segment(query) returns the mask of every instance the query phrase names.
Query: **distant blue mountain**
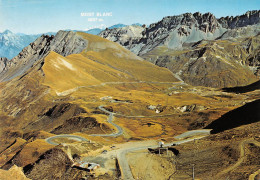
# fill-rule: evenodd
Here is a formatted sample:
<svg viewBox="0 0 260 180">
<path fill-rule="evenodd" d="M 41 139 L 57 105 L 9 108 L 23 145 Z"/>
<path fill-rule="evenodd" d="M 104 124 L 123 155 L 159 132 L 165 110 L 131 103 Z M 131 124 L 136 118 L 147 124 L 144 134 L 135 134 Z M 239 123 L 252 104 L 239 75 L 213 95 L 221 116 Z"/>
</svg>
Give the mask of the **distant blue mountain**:
<svg viewBox="0 0 260 180">
<path fill-rule="evenodd" d="M 11 59 L 15 56 L 18 55 L 21 50 L 25 47 L 29 45 L 31 42 L 35 41 L 38 36 L 39 35 L 33 35 L 15 34 L 8 30 L 7 30 L 2 33 L 0 33 L 0 57 L 8 57 L 6 58 Z"/>
<path fill-rule="evenodd" d="M 87 31 L 82 31 L 84 32 L 95 35 L 98 35 L 100 32 L 104 30 L 105 29 L 95 28 L 93 29 L 91 29 Z M 129 25 L 121 24 L 117 24 L 109 27 L 108 28 L 108 29 L 119 28 L 125 27 Z M 139 23 L 135 23 L 131 25 L 141 26 L 143 25 Z M 76 32 L 76 30 L 73 31 Z"/>
<path fill-rule="evenodd" d="M 0 33 L 0 57 L 5 57 L 9 59 L 11 59 L 20 53 L 24 47 L 28 46 L 31 42 L 35 41 L 36 39 L 42 35 L 43 34 L 28 35 L 21 33 L 13 33 L 9 30 L 6 30 L 2 33 Z M 48 32 L 44 34 L 47 35 L 54 35 L 57 33 L 53 32 Z"/>
<path fill-rule="evenodd" d="M 105 29 L 95 28 L 93 29 L 88 30 L 86 31 L 82 31 L 84 32 L 95 35 L 98 35 L 100 32 L 104 30 Z M 121 24 L 117 24 L 109 27 L 108 28 L 108 29 L 119 28 L 125 27 L 129 25 Z M 131 24 L 133 25 L 142 26 L 142 24 L 138 23 L 134 23 L 136 24 Z M 75 32 L 79 30 L 73 30 Z"/>
<path fill-rule="evenodd" d="M 93 28 L 95 29 L 91 29 L 87 31 L 84 31 L 84 32 L 95 35 L 97 35 L 104 29 L 97 28 Z"/>
<path fill-rule="evenodd" d="M 78 32 L 78 31 L 87 33 L 95 35 L 97 35 L 102 31 L 105 29 L 97 28 L 92 28 L 94 29 L 90 29 L 86 31 L 79 30 L 75 30 L 67 29 L 64 31 L 69 31 Z M 127 26 L 128 25 L 121 24 L 118 24 L 108 27 L 108 29 L 119 28 Z"/>
<path fill-rule="evenodd" d="M 144 25 L 139 23 L 135 23 L 131 25 L 141 26 Z"/>
<path fill-rule="evenodd" d="M 121 28 L 126 26 L 128 25 L 122 24 L 118 24 L 108 27 L 108 29 L 119 28 Z"/>
<path fill-rule="evenodd" d="M 95 35 L 99 34 L 103 29 L 95 28 L 91 29 L 90 29 L 86 31 L 82 30 L 75 30 L 67 29 L 63 31 L 66 31 L 79 32 L 83 32 Z"/>
<path fill-rule="evenodd" d="M 130 25 L 121 24 L 117 24 L 109 27 L 108 28 L 108 29 L 119 28 L 125 27 Z M 133 23 L 135 24 L 130 24 L 133 25 L 138 26 L 142 26 L 142 24 L 138 23 Z"/>
</svg>

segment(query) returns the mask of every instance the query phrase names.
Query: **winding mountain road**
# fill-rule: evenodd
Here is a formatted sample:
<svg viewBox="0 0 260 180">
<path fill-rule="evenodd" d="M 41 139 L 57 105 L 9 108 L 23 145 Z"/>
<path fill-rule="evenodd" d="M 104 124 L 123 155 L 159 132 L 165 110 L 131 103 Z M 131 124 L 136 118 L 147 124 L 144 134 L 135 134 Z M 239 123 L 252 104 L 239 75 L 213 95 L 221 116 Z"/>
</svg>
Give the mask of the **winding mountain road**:
<svg viewBox="0 0 260 180">
<path fill-rule="evenodd" d="M 48 143 L 54 145 L 60 145 L 57 143 L 52 141 L 55 139 L 62 138 L 66 138 L 77 141 L 85 141 L 89 142 L 90 141 L 80 136 L 72 135 L 64 134 L 60 134 L 62 135 L 58 135 L 50 137 L 44 140 Z"/>
<path fill-rule="evenodd" d="M 108 114 L 109 114 L 108 118 L 107 122 L 108 120 L 108 123 L 112 124 L 117 130 L 117 132 L 116 133 L 106 134 L 93 134 L 90 136 L 95 136 L 110 137 L 115 137 L 119 136 L 123 134 L 123 129 L 118 125 L 114 123 L 113 124 L 114 114 L 116 114 L 109 111 L 104 108 L 104 105 L 100 105 L 98 108 L 102 111 Z"/>
<path fill-rule="evenodd" d="M 124 180 L 134 180 L 132 173 L 127 160 L 126 158 L 126 154 L 130 152 L 132 152 L 146 149 L 150 148 L 154 148 L 158 147 L 157 143 L 148 145 L 143 145 L 140 141 L 138 145 L 138 143 L 133 147 L 124 148 L 116 150 L 117 157 L 122 175 Z M 119 114 L 114 113 L 109 111 L 104 108 L 104 105 L 100 105 L 98 108 L 102 111 L 108 114 L 108 117 L 107 122 L 111 124 L 115 127 L 117 132 L 109 134 L 92 134 L 91 136 L 113 137 L 115 137 L 119 136 L 123 134 L 123 128 L 113 122 L 114 117 L 115 115 L 119 116 L 130 117 L 128 118 L 135 117 L 147 117 L 145 116 L 127 116 Z M 54 145 L 58 145 L 57 143 L 53 142 L 53 139 L 57 138 L 66 137 L 75 139 L 75 138 L 81 141 L 89 141 L 79 136 L 69 135 L 57 135 L 59 136 L 54 136 L 46 139 L 46 143 L 47 142 Z M 188 136 L 193 136 L 197 134 L 201 135 L 201 133 L 208 134 L 210 134 L 210 130 L 199 130 L 197 131 L 187 132 L 183 134 L 178 137 L 179 139 L 184 138 Z M 192 141 L 195 139 L 199 139 L 205 136 L 201 136 L 201 137 L 192 138 L 183 140 L 175 141 L 165 144 L 165 146 L 170 146 L 174 143 L 175 144 L 180 144 Z M 126 82 L 110 82 L 106 83 L 102 83 L 101 85 L 103 86 L 107 84 L 119 84 L 128 83 Z M 183 81 L 181 82 L 174 83 L 164 82 L 148 82 L 151 83 L 157 83 L 162 84 L 166 83 L 173 84 L 184 84 Z M 169 116 L 167 115 L 157 115 L 153 116 L 148 116 L 151 117 L 157 117 Z M 148 83 L 146 82 L 129 82 L 132 83 Z M 69 90 L 69 93 L 74 92 Z M 75 89 L 76 90 L 79 88 Z"/>
<path fill-rule="evenodd" d="M 138 144 L 134 147 L 124 148 L 117 150 L 117 157 L 119 164 L 120 169 L 124 180 L 134 180 L 132 173 L 127 160 L 126 158 L 126 154 L 130 152 L 142 150 L 150 148 L 154 148 L 158 147 L 157 142 L 156 144 L 146 145 L 145 146 L 142 143 Z M 100 105 L 98 108 L 102 111 L 108 114 L 109 114 L 107 121 L 111 124 L 117 129 L 117 133 L 105 134 L 93 134 L 90 136 L 114 137 L 115 137 L 119 136 L 123 134 L 123 128 L 118 125 L 114 123 L 113 124 L 113 120 L 115 113 L 109 111 L 104 108 L 104 105 Z M 58 145 L 58 143 L 53 142 L 54 139 L 59 138 L 70 138 L 74 140 L 83 141 L 88 141 L 88 140 L 82 137 L 74 135 L 68 135 L 64 134 L 66 135 L 59 135 L 51 137 L 46 139 L 46 142 L 53 145 Z M 177 136 L 179 139 L 184 138 L 188 136 L 201 135 L 201 133 L 206 133 L 210 134 L 210 130 L 194 130 L 190 132 L 186 132 L 181 135 Z M 174 141 L 170 143 L 165 144 L 165 146 L 170 146 L 174 143 L 175 144 L 180 144 L 192 141 L 195 139 L 199 139 L 203 137 L 205 136 L 200 137 L 196 137 L 188 139 L 176 141 Z"/>
<path fill-rule="evenodd" d="M 156 145 L 143 146 L 141 143 L 141 146 L 130 148 L 118 150 L 117 155 L 117 157 L 120 169 L 124 180 L 134 180 L 132 173 L 127 160 L 126 158 L 126 154 L 130 152 L 142 150 L 150 148 L 154 148 L 158 147 L 157 143 Z M 107 134 L 93 134 L 90 136 L 96 136 L 111 137 L 115 137 L 119 136 L 123 134 L 123 129 L 119 126 L 111 121 L 113 121 L 113 116 L 117 113 L 113 113 L 109 111 L 104 108 L 104 105 L 100 105 L 99 108 L 99 109 L 108 114 L 109 114 L 108 120 L 107 121 L 111 124 L 116 127 L 117 131 L 117 133 Z M 176 137 L 178 137 L 178 139 L 182 139 L 187 137 L 190 136 L 194 136 L 203 134 L 204 135 L 209 135 L 211 130 L 207 129 L 202 129 L 204 130 L 195 130 L 186 132 Z M 205 136 L 203 136 L 201 137 L 196 137 L 188 139 L 176 141 L 169 143 L 165 144 L 165 146 L 170 146 L 174 143 L 175 144 L 180 144 L 192 141 L 194 141 L 194 139 L 199 139 L 203 137 Z M 138 117 L 140 116 L 136 116 L 134 117 Z"/>
<path fill-rule="evenodd" d="M 111 137 L 115 137 L 119 136 L 123 134 L 123 129 L 119 126 L 116 124 L 112 122 L 115 113 L 113 113 L 109 111 L 104 108 L 104 105 L 100 105 L 98 108 L 102 111 L 108 114 L 109 114 L 107 122 L 111 124 L 117 129 L 117 131 L 116 133 L 106 134 L 93 134 L 90 136 L 94 136 Z M 61 138 L 67 138 L 72 139 L 78 141 L 90 141 L 80 136 L 73 135 L 61 134 L 63 135 L 58 135 L 50 137 L 44 140 L 48 143 L 54 145 L 60 145 L 57 143 L 53 142 L 54 139 Z"/>
</svg>

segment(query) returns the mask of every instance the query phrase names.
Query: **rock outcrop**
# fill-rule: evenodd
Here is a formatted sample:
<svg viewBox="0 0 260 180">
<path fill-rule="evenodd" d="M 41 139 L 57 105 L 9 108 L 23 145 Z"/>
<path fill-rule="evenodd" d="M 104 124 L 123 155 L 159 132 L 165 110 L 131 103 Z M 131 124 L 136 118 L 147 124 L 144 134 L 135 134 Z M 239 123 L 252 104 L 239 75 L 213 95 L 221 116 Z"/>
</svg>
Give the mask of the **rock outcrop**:
<svg viewBox="0 0 260 180">
<path fill-rule="evenodd" d="M 2 70 L 5 69 L 6 66 L 8 62 L 8 59 L 4 57 L 1 57 L 0 60 L 0 72 L 4 71 Z"/>
<path fill-rule="evenodd" d="M 210 13 L 203 14 L 199 13 L 190 14 L 192 13 L 188 13 L 178 16 L 169 16 L 164 18 L 160 21 L 156 23 L 150 25 L 150 27 L 145 29 L 143 33 L 143 38 L 139 41 L 135 47 L 133 47 L 133 51 L 140 55 L 142 55 L 150 51 L 158 46 L 165 46 L 170 49 L 181 49 L 185 43 L 189 43 L 196 42 L 203 39 L 215 39 L 226 31 L 226 29 L 223 29 L 219 24 L 215 16 Z"/>
<path fill-rule="evenodd" d="M 42 36 L 25 48 L 15 57 L 9 61 L 0 73 L 0 81 L 7 81 L 12 79 L 24 73 L 33 66 L 33 64 L 46 56 L 50 51 L 54 51 L 64 56 L 76 53 L 80 53 L 84 49 L 87 47 L 88 42 L 84 39 L 74 32 L 63 31 L 59 31 L 55 36 L 42 35 Z"/>
<path fill-rule="evenodd" d="M 218 19 L 212 14 L 208 13 L 202 14 L 198 12 L 194 13 L 187 13 L 176 16 L 169 16 L 165 17 L 160 21 L 156 23 L 151 24 L 148 28 L 144 28 L 142 32 L 138 32 L 143 36 L 130 36 L 121 38 L 122 34 L 126 34 L 128 33 L 122 33 L 123 28 L 117 28 L 112 31 L 108 29 L 103 31 L 99 34 L 100 36 L 119 43 L 138 55 L 143 55 L 150 51 L 156 47 L 161 46 L 166 46 L 171 49 L 182 49 L 187 43 L 191 43 L 196 42 L 202 40 L 212 40 L 217 38 L 224 34 L 227 30 L 245 26 L 259 24 L 259 11 L 249 11 L 243 15 L 234 17 L 225 17 Z M 257 34 L 254 32 L 255 36 Z"/>
<path fill-rule="evenodd" d="M 124 46 L 129 49 L 131 49 L 132 45 L 133 44 L 141 39 L 143 35 L 142 34 L 142 33 L 145 28 L 140 26 L 134 25 L 130 25 L 132 26 L 127 26 L 120 28 L 116 28 L 108 29 L 103 31 L 98 35 L 111 41 L 112 41 L 116 42 L 123 46 Z"/>
<path fill-rule="evenodd" d="M 122 29 L 105 30 L 99 35 L 105 38 L 117 42 L 143 58 L 161 67 L 165 67 L 169 69 L 185 82 L 192 85 L 198 85 L 214 87 L 223 87 L 247 85 L 256 81 L 259 76 L 259 37 L 260 29 L 259 16 L 260 10 L 256 11 L 249 11 L 243 15 L 234 17 L 225 17 L 218 19 L 211 13 L 202 14 L 198 12 L 194 13 L 187 13 L 176 16 L 170 16 L 164 17 L 161 21 L 152 24 L 147 28 L 140 32 L 138 38 L 133 36 L 121 38 L 120 33 Z M 227 40 L 221 42 L 220 40 Z"/>
<path fill-rule="evenodd" d="M 106 30 L 100 33 L 100 36 L 119 43 L 138 55 L 142 55 L 150 51 L 156 47 L 162 45 L 164 45 L 172 49 L 177 49 L 182 48 L 184 43 L 189 43 L 198 41 L 202 39 L 214 39 L 218 37 L 224 33 L 227 30 L 221 26 L 214 15 L 210 13 L 202 14 L 198 12 L 193 14 L 191 13 L 187 13 L 177 16 L 169 16 L 165 17 L 160 21 L 156 23 L 151 24 L 148 28 L 143 28 L 143 31 L 138 33 L 140 35 L 126 38 L 120 38 L 121 34 L 122 28 L 115 29 L 111 30 Z M 141 30 L 141 27 L 138 28 Z"/>
<path fill-rule="evenodd" d="M 260 22 L 259 17 L 260 19 L 260 10 L 254 10 L 252 11 L 248 11 L 244 14 L 240 16 L 232 17 L 234 16 L 228 17 L 230 16 L 225 17 L 221 17 L 218 21 L 224 28 L 232 29 L 240 27 L 244 27 L 250 25 L 259 24 Z"/>
<path fill-rule="evenodd" d="M 218 38 L 216 39 L 232 39 L 236 40 L 233 38 L 243 38 L 252 36 L 256 36 L 256 35 L 260 34 L 260 24 L 255 24 L 257 25 L 251 25 L 244 27 L 237 28 L 233 29 L 230 29 L 228 30 L 224 33 Z"/>
<path fill-rule="evenodd" d="M 205 86 L 221 88 L 222 87 L 245 86 L 258 80 L 260 74 L 259 70 L 260 68 L 259 53 L 260 36 L 258 36 L 247 38 L 232 40 L 201 41 L 194 44 L 190 50 L 180 51 L 175 51 L 167 50 L 161 51 L 156 48 L 142 57 L 151 62 L 159 66 L 167 68 L 180 77 L 186 83 L 197 86 Z"/>
</svg>

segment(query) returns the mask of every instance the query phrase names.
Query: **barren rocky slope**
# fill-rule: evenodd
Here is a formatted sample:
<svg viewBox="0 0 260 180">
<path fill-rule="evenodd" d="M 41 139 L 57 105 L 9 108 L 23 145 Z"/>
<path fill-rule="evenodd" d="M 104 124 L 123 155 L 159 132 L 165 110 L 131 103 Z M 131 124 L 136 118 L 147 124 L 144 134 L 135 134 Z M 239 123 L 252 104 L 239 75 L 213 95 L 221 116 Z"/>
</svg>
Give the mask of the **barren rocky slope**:
<svg viewBox="0 0 260 180">
<path fill-rule="evenodd" d="M 142 33 L 145 28 L 140 26 L 134 25 L 130 25 L 132 26 L 126 26 L 121 28 L 117 28 L 107 29 L 98 34 L 100 36 L 109 40 L 112 41 L 116 42 L 123 46 L 128 47 L 129 47 L 134 43 L 139 40 L 143 37 Z"/>
<path fill-rule="evenodd" d="M 28 46 L 21 51 L 18 55 L 9 61 L 0 73 L 0 81 L 7 81 L 21 75 L 31 68 L 36 61 L 45 57 L 50 51 L 54 51 L 61 54 L 65 56 L 74 53 L 78 53 L 82 51 L 87 45 L 87 41 L 83 39 L 75 33 L 73 32 L 59 31 L 55 37 L 53 36 L 43 35 L 33 42 Z"/>
<path fill-rule="evenodd" d="M 246 27 L 240 27 L 233 29 L 229 29 L 219 37 L 216 39 L 230 39 L 234 41 L 236 41 L 237 38 L 249 37 L 259 35 L 260 31 L 260 24 L 258 23 L 259 24 L 244 26 Z"/>
<path fill-rule="evenodd" d="M 241 86 L 251 84 L 259 79 L 259 68 L 260 63 L 259 58 L 260 46 L 259 48 L 260 40 L 260 35 L 247 38 L 236 39 L 236 41 L 232 40 L 223 40 L 201 41 L 191 46 L 190 50 L 174 51 L 170 50 L 165 47 L 159 47 L 141 57 L 161 67 L 166 67 L 178 75 L 187 83 L 192 85 L 196 85 L 214 87 L 226 87 Z"/>
<path fill-rule="evenodd" d="M 0 72 L 2 72 L 4 68 L 5 68 L 8 63 L 8 59 L 6 58 L 0 58 Z"/>
<path fill-rule="evenodd" d="M 187 13 L 176 16 L 170 16 L 164 17 L 161 21 L 152 24 L 141 32 L 140 33 L 141 27 L 136 27 L 132 30 L 133 34 L 138 34 L 128 36 L 128 41 L 124 38 L 120 37 L 128 35 L 128 31 L 121 28 L 110 30 L 108 29 L 103 31 L 99 34 L 100 36 L 119 43 L 138 55 L 142 55 L 150 51 L 158 46 L 165 46 L 171 49 L 179 49 L 183 47 L 186 43 L 190 43 L 199 41 L 203 39 L 208 40 L 212 40 L 217 38 L 227 31 L 227 30 L 236 28 L 243 27 L 250 25 L 254 25 L 259 23 L 259 16 L 260 10 L 256 11 L 247 11 L 244 15 L 233 17 L 225 17 L 218 19 L 212 14 L 208 13 L 202 14 L 198 12 L 194 13 Z"/>
<path fill-rule="evenodd" d="M 248 11 L 244 14 L 239 16 L 232 17 L 234 16 L 228 17 L 230 16 L 225 17 L 221 17 L 218 21 L 222 26 L 222 27 L 232 29 L 240 27 L 249 26 L 247 25 L 252 25 L 260 23 L 259 16 L 260 18 L 260 11 L 258 10 L 254 10 L 252 11 Z"/>
<path fill-rule="evenodd" d="M 187 83 L 193 85 L 197 85 L 213 87 L 225 87 L 247 85 L 258 80 L 259 76 L 259 16 L 260 10 L 256 11 L 247 11 L 244 15 L 233 17 L 228 17 L 217 19 L 213 14 L 209 13 L 204 14 L 198 13 L 188 13 L 177 16 L 169 16 L 156 23 L 152 24 L 141 32 L 138 32 L 138 36 L 130 36 L 126 39 L 127 33 L 121 29 L 106 30 L 98 34 L 102 37 L 107 38 L 120 44 L 147 60 L 159 66 L 168 68 Z"/>
</svg>

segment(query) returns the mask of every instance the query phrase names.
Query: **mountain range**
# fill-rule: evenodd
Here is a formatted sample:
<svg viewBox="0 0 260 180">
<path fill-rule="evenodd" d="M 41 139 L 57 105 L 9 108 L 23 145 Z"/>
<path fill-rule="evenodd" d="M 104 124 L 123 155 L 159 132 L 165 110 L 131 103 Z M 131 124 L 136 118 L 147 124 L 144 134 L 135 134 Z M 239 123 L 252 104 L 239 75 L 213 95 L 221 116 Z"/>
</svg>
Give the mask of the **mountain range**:
<svg viewBox="0 0 260 180">
<path fill-rule="evenodd" d="M 234 17 L 216 18 L 212 13 L 187 13 L 176 16 L 168 16 L 159 21 L 148 26 L 137 24 L 127 26 L 120 24 L 103 30 L 97 35 L 75 30 L 61 30 L 54 34 L 37 36 L 13 58 L 0 57 L 0 179 L 14 179 L 13 174 L 24 179 L 123 179 L 191 179 L 189 172 L 196 167 L 196 179 L 245 179 L 257 177 L 259 172 L 259 98 L 260 56 L 259 11 L 249 11 L 244 14 Z M 14 47 L 21 42 L 25 34 L 16 34 L 6 31 L 3 39 Z M 158 149 L 158 142 L 166 141 L 168 152 Z M 97 165 L 91 170 L 87 168 Z M 93 29 L 93 34 L 99 30 Z M 5 52 L 12 52 L 7 48 Z"/>
<path fill-rule="evenodd" d="M 7 30 L 2 33 L 0 33 L 0 57 L 5 57 L 9 59 L 13 58 L 15 56 L 25 47 L 29 45 L 29 43 L 30 43 L 36 40 L 39 36 L 35 35 L 19 35 L 15 34 L 8 30 Z"/>
<path fill-rule="evenodd" d="M 3 31 L 5 32 L 0 33 L 0 57 L 6 57 L 7 59 L 11 59 L 17 55 L 23 48 L 27 46 L 32 42 L 42 35 L 42 34 L 38 34 L 29 35 L 21 33 L 14 33 L 9 30 Z M 95 35 L 99 34 L 100 32 L 104 30 L 104 29 L 97 28 L 93 28 L 86 31 L 80 30 L 72 30 L 68 29 L 65 31 L 70 31 L 77 32 L 79 31 Z M 108 27 L 108 29 L 119 28 L 127 26 L 128 25 L 122 24 L 115 24 L 115 25 Z M 48 35 L 54 35 L 57 33 L 55 32 L 46 32 L 48 33 L 43 33 L 43 34 Z M 132 25 L 136 25 L 141 26 L 141 24 L 137 23 L 136 23 Z"/>
<path fill-rule="evenodd" d="M 123 24 L 118 24 L 106 29 L 99 33 L 99 36 L 118 43 L 136 54 L 160 67 L 165 67 L 172 71 L 176 77 L 192 85 L 199 85 L 213 87 L 243 86 L 255 82 L 259 77 L 259 40 L 260 26 L 259 21 L 260 11 L 249 11 L 242 15 L 234 17 L 224 17 L 217 19 L 213 14 L 209 13 L 202 14 L 198 12 L 193 14 L 187 13 L 176 16 L 167 16 L 160 21 L 152 24 L 148 27 L 140 26 L 140 24 L 127 26 Z M 7 30 L 2 35 L 1 51 L 5 53 L 9 53 L 8 58 L 24 46 L 21 42 L 28 43 L 40 35 L 27 36 L 29 35 L 16 35 Z M 26 67 L 17 69 L 16 76 L 22 74 L 32 66 L 35 60 L 42 57 L 43 53 L 39 55 L 26 63 L 22 63 L 21 58 L 28 54 L 25 50 L 30 52 L 30 47 L 25 49 L 11 61 L 22 64 Z M 1 61 L 2 80 L 10 80 L 11 77 L 4 75 L 8 68 L 12 66 L 6 59 L 2 58 Z M 43 40 L 42 37 L 30 45 L 31 47 L 36 43 Z M 95 33 L 100 30 L 94 29 L 86 32 Z M 49 39 L 44 36 L 44 41 L 49 43 Z M 225 52 L 230 52 L 228 56 Z M 78 32 L 74 29 L 73 32 Z"/>
<path fill-rule="evenodd" d="M 217 19 L 213 14 L 209 13 L 202 14 L 198 12 L 193 14 L 187 13 L 176 16 L 169 16 L 156 23 L 151 24 L 149 27 L 131 26 L 113 29 L 106 29 L 98 35 L 102 37 L 118 43 L 147 60 L 159 66 L 168 68 L 179 77 L 189 84 L 213 87 L 222 87 L 246 85 L 256 81 L 259 77 L 259 41 L 260 25 L 259 21 L 260 11 L 249 11 L 242 15 L 234 17 L 224 17 Z"/>
<path fill-rule="evenodd" d="M 134 28 L 133 25 L 131 32 L 136 32 L 129 36 L 130 39 L 127 42 L 123 37 L 122 40 L 119 39 L 129 32 L 121 28 L 113 29 L 107 29 L 98 34 L 102 37 L 109 39 L 113 38 L 120 44 L 124 46 L 133 52 L 139 55 L 145 54 L 153 49 L 158 46 L 166 46 L 170 49 L 181 49 L 185 44 L 197 42 L 201 40 L 213 40 L 218 38 L 226 32 L 236 28 L 245 27 L 250 25 L 254 25 L 258 24 L 255 28 L 254 34 L 248 34 L 248 36 L 256 35 L 259 33 L 259 19 L 260 11 L 249 11 L 244 14 L 239 16 L 233 17 L 224 17 L 217 19 L 213 14 L 209 13 L 202 14 L 198 12 L 194 13 L 187 13 L 176 16 L 169 16 L 165 17 L 160 21 L 152 24 L 148 27 L 141 30 L 138 26 Z"/>
<path fill-rule="evenodd" d="M 41 36 L 41 34 L 29 35 L 24 34 L 20 33 L 14 33 L 9 30 L 7 30 L 2 33 L 0 33 L 0 57 L 4 57 L 9 59 L 9 60 L 11 59 L 19 53 L 23 48 L 27 46 L 32 42 L 36 40 L 37 38 Z M 48 35 L 53 35 L 56 33 L 52 32 L 49 32 L 44 34 Z"/>
</svg>

